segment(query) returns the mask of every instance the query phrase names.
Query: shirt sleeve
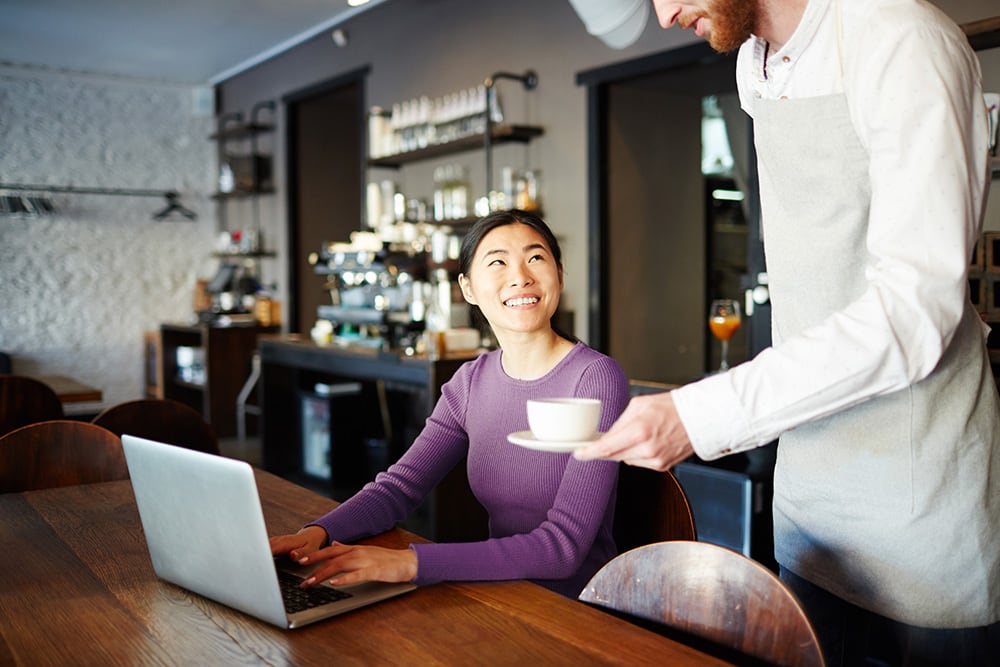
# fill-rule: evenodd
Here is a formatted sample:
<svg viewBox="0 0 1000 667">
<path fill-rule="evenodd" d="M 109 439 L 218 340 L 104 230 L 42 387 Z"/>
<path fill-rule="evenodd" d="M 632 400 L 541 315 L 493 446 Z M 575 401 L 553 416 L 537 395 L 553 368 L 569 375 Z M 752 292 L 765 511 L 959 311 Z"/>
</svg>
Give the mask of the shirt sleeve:
<svg viewBox="0 0 1000 667">
<path fill-rule="evenodd" d="M 986 122 L 977 60 L 958 30 L 929 23 L 901 23 L 890 15 L 873 15 L 844 42 L 844 82 L 854 127 L 870 158 L 871 197 L 867 237 L 866 289 L 858 299 L 813 327 L 783 341 L 726 374 L 710 377 L 674 391 L 675 403 L 698 456 L 708 459 L 766 444 L 796 426 L 836 413 L 873 397 L 902 389 L 928 376 L 940 360 L 968 306 L 967 270 L 974 243 L 981 232 L 983 207 L 989 167 Z"/>
<path fill-rule="evenodd" d="M 552 507 L 541 525 L 526 533 L 468 543 L 422 544 L 410 545 L 418 557 L 418 575 L 415 583 L 424 584 L 448 580 L 565 579 L 575 574 L 584 562 L 605 519 L 617 481 L 618 463 L 610 461 L 579 461 L 566 454 L 568 461 Z M 576 395 L 600 398 L 606 407 L 602 416 L 601 429 L 606 429 L 616 420 L 628 401 L 628 382 L 620 367 L 609 358 L 603 357 L 583 371 Z"/>
</svg>

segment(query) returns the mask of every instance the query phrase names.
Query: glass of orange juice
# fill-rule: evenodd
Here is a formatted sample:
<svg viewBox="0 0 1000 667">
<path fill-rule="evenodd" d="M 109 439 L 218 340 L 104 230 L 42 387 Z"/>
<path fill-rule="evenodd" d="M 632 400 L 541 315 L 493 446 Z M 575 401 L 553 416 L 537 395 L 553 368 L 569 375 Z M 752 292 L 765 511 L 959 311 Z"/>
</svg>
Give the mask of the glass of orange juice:
<svg viewBox="0 0 1000 667">
<path fill-rule="evenodd" d="M 729 370 L 728 355 L 728 343 L 741 324 L 741 313 L 738 301 L 730 299 L 720 299 L 711 302 L 709 314 L 709 328 L 714 337 L 721 341 L 721 364 L 718 372 Z"/>
</svg>

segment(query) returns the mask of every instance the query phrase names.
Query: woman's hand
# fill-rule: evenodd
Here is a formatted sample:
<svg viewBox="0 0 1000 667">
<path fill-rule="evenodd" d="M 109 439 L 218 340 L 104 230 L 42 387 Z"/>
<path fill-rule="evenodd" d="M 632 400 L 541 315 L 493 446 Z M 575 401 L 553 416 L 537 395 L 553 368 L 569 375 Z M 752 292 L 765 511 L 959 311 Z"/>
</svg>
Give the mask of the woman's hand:
<svg viewBox="0 0 1000 667">
<path fill-rule="evenodd" d="M 394 549 L 361 545 L 346 545 L 335 542 L 328 547 L 313 551 L 295 560 L 301 565 L 319 565 L 312 575 L 303 582 L 304 586 L 311 586 L 324 581 L 336 586 L 369 581 L 392 582 L 410 582 L 417 576 L 417 556 L 412 549 Z"/>
<path fill-rule="evenodd" d="M 287 555 L 292 560 L 297 562 L 303 557 L 320 549 L 328 540 L 328 536 L 323 528 L 314 525 L 305 527 L 295 534 L 291 535 L 273 536 L 269 541 L 272 555 Z"/>
</svg>

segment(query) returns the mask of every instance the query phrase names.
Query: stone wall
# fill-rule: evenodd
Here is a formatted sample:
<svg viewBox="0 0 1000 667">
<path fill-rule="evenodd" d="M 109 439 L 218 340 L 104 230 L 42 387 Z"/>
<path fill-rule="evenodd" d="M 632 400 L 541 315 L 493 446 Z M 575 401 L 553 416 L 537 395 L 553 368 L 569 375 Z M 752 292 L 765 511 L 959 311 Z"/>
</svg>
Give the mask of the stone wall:
<svg viewBox="0 0 1000 667">
<path fill-rule="evenodd" d="M 204 105 L 207 89 L 10 67 L 0 69 L 0 182 L 119 189 L 179 190 L 182 204 L 198 213 L 197 221 L 153 221 L 152 215 L 166 206 L 162 198 L 63 193 L 49 195 L 58 211 L 54 215 L 29 218 L 0 216 L 0 349 L 12 354 L 15 373 L 68 375 L 103 389 L 105 406 L 142 396 L 144 382 L 143 331 L 156 329 L 162 321 L 191 321 L 195 279 L 212 275 L 217 262 L 210 257 L 217 227 L 216 203 L 209 197 L 214 188 L 215 148 L 208 138 L 214 127 L 211 105 Z M 81 406 L 89 411 L 101 406 Z"/>
</svg>

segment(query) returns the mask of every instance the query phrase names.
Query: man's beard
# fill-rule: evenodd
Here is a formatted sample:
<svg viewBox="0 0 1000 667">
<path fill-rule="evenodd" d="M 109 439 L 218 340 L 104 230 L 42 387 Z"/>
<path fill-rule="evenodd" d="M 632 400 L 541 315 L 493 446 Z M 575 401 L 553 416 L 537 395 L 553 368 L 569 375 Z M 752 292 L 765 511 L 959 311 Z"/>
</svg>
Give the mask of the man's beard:
<svg viewBox="0 0 1000 667">
<path fill-rule="evenodd" d="M 725 53 L 738 49 L 751 35 L 757 20 L 759 0 L 714 0 L 708 13 L 712 25 L 711 33 L 708 37 L 709 45 L 718 52 Z"/>
</svg>

